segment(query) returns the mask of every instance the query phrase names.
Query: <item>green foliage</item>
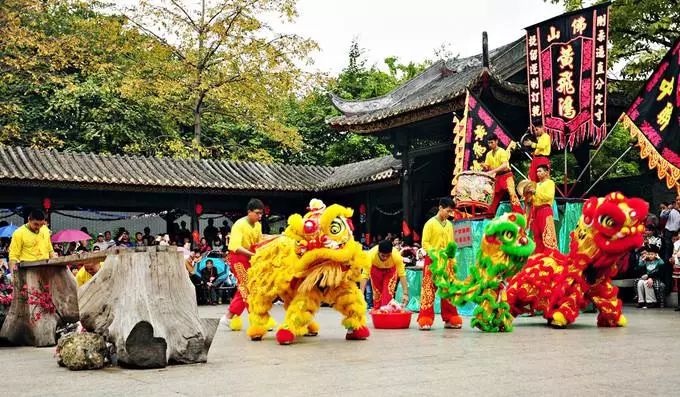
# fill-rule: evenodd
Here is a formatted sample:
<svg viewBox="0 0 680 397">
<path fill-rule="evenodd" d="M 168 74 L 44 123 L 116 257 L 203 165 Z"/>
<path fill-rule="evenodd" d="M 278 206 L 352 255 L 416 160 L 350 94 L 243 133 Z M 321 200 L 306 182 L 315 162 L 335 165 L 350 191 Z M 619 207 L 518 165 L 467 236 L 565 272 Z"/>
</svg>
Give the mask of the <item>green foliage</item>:
<svg viewBox="0 0 680 397">
<path fill-rule="evenodd" d="M 328 118 L 339 114 L 330 101 L 330 93 L 349 100 L 363 100 L 385 95 L 427 68 L 432 63 L 428 61 L 418 64 L 413 62 L 406 64 L 400 63 L 397 57 L 388 57 L 383 61 L 388 71 L 383 71 L 375 65 L 367 67 L 364 52 L 355 39 L 351 44 L 348 56 L 348 64 L 336 79 L 323 82 L 322 89 L 315 90 L 300 99 L 293 98 L 289 101 L 287 120 L 289 124 L 297 128 L 303 139 L 303 149 L 291 161 L 302 164 L 314 164 L 337 165 L 369 159 L 390 154 L 389 149 L 376 138 L 372 136 L 352 134 L 342 135 L 330 128 L 325 122 Z"/>
<path fill-rule="evenodd" d="M 335 143 L 331 145 L 325 155 L 326 164 L 333 166 L 384 156 L 390 153 L 386 146 L 378 142 L 376 138 L 369 136 L 354 134 L 348 134 L 346 139 L 341 142 Z"/>
</svg>

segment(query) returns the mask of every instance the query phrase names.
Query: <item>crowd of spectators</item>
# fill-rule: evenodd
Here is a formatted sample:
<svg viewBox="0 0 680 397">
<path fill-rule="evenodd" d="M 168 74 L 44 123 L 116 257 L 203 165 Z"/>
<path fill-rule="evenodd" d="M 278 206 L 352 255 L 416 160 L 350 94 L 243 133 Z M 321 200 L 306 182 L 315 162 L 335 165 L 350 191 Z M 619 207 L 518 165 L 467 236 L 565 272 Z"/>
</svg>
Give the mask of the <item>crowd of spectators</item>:
<svg viewBox="0 0 680 397">
<path fill-rule="evenodd" d="M 635 278 L 634 287 L 638 307 L 643 309 L 661 307 L 665 306 L 666 298 L 672 290 L 674 280 L 680 279 L 680 196 L 674 201 L 660 204 L 658 212 L 651 211 L 646 220 L 646 227 L 643 246 L 631 254 L 628 269 L 624 277 Z M 675 310 L 680 310 L 677 306 Z"/>
</svg>

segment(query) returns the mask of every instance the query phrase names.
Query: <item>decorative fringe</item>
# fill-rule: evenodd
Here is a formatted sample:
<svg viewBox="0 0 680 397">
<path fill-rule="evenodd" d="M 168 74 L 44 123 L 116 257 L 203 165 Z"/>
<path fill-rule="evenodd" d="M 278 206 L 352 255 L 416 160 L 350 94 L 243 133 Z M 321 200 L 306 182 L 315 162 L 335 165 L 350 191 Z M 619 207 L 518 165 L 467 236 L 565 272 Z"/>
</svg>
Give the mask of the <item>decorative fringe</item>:
<svg viewBox="0 0 680 397">
<path fill-rule="evenodd" d="M 680 170 L 664 158 L 657 150 L 635 123 L 630 119 L 628 115 L 624 113 L 621 117 L 620 120 L 624 128 L 628 129 L 631 137 L 637 139 L 637 144 L 640 149 L 640 155 L 641 159 L 647 159 L 649 169 L 656 169 L 659 180 L 665 180 L 666 184 L 669 189 L 675 189 L 680 195 Z"/>
</svg>

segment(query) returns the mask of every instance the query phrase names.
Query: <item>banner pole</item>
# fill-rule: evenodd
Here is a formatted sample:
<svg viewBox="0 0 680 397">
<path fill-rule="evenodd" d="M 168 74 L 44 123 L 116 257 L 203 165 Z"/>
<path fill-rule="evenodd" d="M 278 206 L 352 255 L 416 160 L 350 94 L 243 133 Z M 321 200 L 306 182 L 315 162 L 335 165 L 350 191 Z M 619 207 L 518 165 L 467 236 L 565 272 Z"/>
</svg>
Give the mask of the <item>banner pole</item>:
<svg viewBox="0 0 680 397">
<path fill-rule="evenodd" d="M 630 145 L 616 160 L 590 187 L 581 197 L 582 198 L 583 198 L 601 181 L 618 162 L 633 148 L 633 145 Z"/>
<path fill-rule="evenodd" d="M 568 150 L 567 152 L 568 145 L 567 142 L 565 142 L 564 153 L 564 177 L 563 175 L 564 192 L 567 192 L 568 172 L 567 159 Z M 562 196 L 566 198 L 563 192 L 561 192 Z"/>
<path fill-rule="evenodd" d="M 602 148 L 605 142 L 606 142 L 618 125 L 621 119 L 621 116 L 610 130 L 598 147 L 595 152 L 579 175 L 569 191 L 569 195 L 574 190 L 576 186 L 583 176 L 595 158 Z"/>
</svg>

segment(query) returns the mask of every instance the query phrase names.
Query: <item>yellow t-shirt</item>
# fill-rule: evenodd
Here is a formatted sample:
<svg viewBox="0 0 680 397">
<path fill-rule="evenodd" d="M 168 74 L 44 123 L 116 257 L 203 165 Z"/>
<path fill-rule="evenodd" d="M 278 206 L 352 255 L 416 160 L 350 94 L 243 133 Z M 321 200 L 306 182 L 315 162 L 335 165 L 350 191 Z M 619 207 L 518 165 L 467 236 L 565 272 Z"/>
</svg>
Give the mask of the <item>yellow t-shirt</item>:
<svg viewBox="0 0 680 397">
<path fill-rule="evenodd" d="M 29 262 L 49 259 L 51 253 L 54 252 L 50 239 L 50 231 L 46 226 L 42 226 L 37 234 L 30 230 L 26 224 L 16 230 L 12 236 L 9 251 L 9 260 L 21 262 L 29 261 Z"/>
<path fill-rule="evenodd" d="M 545 181 L 537 183 L 536 192 L 533 199 L 533 205 L 537 207 L 543 205 L 552 205 L 554 200 L 555 194 L 555 185 L 554 181 L 550 179 L 546 179 Z"/>
<path fill-rule="evenodd" d="M 493 169 L 500 167 L 504 163 L 509 162 L 509 156 L 506 150 L 502 148 L 498 147 L 495 153 L 493 151 L 489 150 L 486 155 L 485 162 L 486 165 Z"/>
<path fill-rule="evenodd" d="M 551 152 L 551 144 L 550 137 L 547 133 L 543 133 L 538 139 L 535 147 L 534 154 L 535 155 L 545 156 L 549 156 Z"/>
<path fill-rule="evenodd" d="M 376 246 L 369 251 L 369 256 L 371 260 L 371 266 L 382 269 L 389 269 L 396 266 L 397 276 L 401 277 L 405 276 L 405 268 L 402 256 L 400 254 L 397 250 L 393 248 L 391 256 L 387 258 L 384 262 L 380 260 L 379 251 L 379 247 Z M 368 279 L 368 274 L 363 277 Z"/>
<path fill-rule="evenodd" d="M 249 223 L 247 217 L 243 217 L 235 222 L 232 227 L 228 247 L 229 252 L 234 252 L 239 248 L 243 248 L 250 250 L 252 246 L 262 241 L 262 230 L 260 222 L 256 222 L 253 226 Z"/>
<path fill-rule="evenodd" d="M 79 287 L 83 285 L 95 276 L 86 271 L 85 267 L 84 266 L 79 269 L 79 270 L 76 275 L 77 286 Z M 104 263 L 105 262 L 101 262 L 100 265 L 100 270 Z"/>
<path fill-rule="evenodd" d="M 454 233 L 453 224 L 449 221 L 447 219 L 443 225 L 436 216 L 428 220 L 424 226 L 422 237 L 422 246 L 427 252 L 431 249 L 439 250 L 445 248 L 449 242 L 454 242 Z"/>
</svg>

